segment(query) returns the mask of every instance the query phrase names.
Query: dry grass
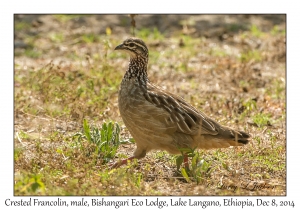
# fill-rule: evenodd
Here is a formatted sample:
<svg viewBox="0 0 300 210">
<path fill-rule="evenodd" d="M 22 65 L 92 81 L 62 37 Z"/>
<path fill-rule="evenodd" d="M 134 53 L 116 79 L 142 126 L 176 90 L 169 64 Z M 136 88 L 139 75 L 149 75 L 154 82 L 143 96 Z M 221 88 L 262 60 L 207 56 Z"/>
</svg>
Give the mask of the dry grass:
<svg viewBox="0 0 300 210">
<path fill-rule="evenodd" d="M 88 142 L 83 142 L 84 148 L 79 146 L 74 134 L 82 131 L 83 119 L 87 119 L 91 126 L 101 128 L 103 122 L 115 121 L 121 126 L 121 140 L 127 140 L 131 138 L 123 123 L 118 111 L 117 100 L 118 86 L 127 67 L 128 57 L 112 50 L 128 36 L 130 21 L 128 16 L 90 16 L 46 15 L 42 16 L 16 15 L 15 21 L 15 135 L 14 143 L 15 195 L 286 195 L 286 101 L 285 67 L 286 63 L 285 22 L 284 16 L 203 16 L 154 16 L 148 15 L 136 17 L 136 36 L 143 38 L 150 48 L 149 70 L 148 75 L 153 82 L 183 97 L 197 108 L 205 112 L 223 124 L 244 130 L 252 134 L 253 138 L 250 144 L 241 148 L 233 148 L 205 151 L 199 150 L 199 158 L 209 164 L 209 170 L 201 173 L 202 180 L 197 183 L 192 176 L 189 182 L 176 170 L 176 157 L 161 151 L 149 153 L 145 159 L 111 171 L 96 154 L 88 151 L 94 151 L 94 145 Z M 120 146 L 116 159 L 131 155 L 135 146 L 129 142 Z M 172 26 L 167 30 L 167 22 Z"/>
</svg>

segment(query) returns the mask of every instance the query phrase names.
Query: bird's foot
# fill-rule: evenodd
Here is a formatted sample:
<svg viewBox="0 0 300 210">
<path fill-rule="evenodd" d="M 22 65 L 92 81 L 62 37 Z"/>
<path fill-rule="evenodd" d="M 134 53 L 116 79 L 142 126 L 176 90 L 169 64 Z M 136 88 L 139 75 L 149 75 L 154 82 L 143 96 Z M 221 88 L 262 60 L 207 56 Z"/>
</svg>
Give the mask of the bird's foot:
<svg viewBox="0 0 300 210">
<path fill-rule="evenodd" d="M 117 168 L 128 163 L 128 161 L 130 161 L 136 157 L 134 157 L 132 155 L 132 157 L 118 161 L 114 163 L 109 164 L 109 168 L 112 169 Z"/>
<path fill-rule="evenodd" d="M 186 155 L 184 155 L 184 160 L 183 161 L 186 171 L 189 170 L 188 156 Z"/>
</svg>

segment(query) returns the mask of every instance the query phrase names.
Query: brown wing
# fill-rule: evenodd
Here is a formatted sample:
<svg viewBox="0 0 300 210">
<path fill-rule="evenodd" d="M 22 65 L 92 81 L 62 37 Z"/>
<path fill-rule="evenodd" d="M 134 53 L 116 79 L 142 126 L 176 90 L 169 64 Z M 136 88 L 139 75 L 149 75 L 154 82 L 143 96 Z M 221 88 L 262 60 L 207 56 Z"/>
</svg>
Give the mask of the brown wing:
<svg viewBox="0 0 300 210">
<path fill-rule="evenodd" d="M 161 89 L 155 86 L 148 82 L 147 91 L 145 88 L 144 96 L 149 103 L 155 104 L 156 108 L 163 109 L 169 113 L 168 117 L 164 120 L 169 124 L 175 124 L 177 127 L 177 132 L 179 132 L 191 135 L 197 135 L 199 131 L 203 134 L 217 135 L 219 132 L 215 125 L 215 122 L 186 102 L 182 98 Z"/>
</svg>

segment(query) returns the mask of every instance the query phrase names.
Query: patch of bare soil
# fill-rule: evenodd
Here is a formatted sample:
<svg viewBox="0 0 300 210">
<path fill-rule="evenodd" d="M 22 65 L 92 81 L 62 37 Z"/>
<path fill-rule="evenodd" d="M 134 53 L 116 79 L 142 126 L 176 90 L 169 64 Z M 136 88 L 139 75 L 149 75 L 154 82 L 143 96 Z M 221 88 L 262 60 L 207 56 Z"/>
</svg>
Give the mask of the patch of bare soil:
<svg viewBox="0 0 300 210">
<path fill-rule="evenodd" d="M 145 159 L 140 161 L 134 172 L 143 174 L 143 190 L 132 191 L 132 193 L 171 195 L 286 195 L 286 172 L 284 168 L 286 159 L 285 89 L 286 77 L 286 44 L 285 35 L 279 34 L 286 29 L 286 15 L 136 15 L 135 20 L 136 24 L 135 33 L 139 36 L 145 36 L 150 50 L 149 69 L 148 73 L 150 80 L 171 92 L 180 95 L 198 109 L 222 123 L 249 132 L 254 137 L 251 143 L 243 148 L 234 148 L 201 152 L 202 157 L 212 164 L 213 172 L 203 184 L 188 183 L 176 169 L 175 160 L 171 155 L 153 152 L 149 153 Z M 15 148 L 26 148 L 25 154 L 15 162 L 15 174 L 25 172 L 32 173 L 33 160 L 39 159 L 39 163 L 34 166 L 40 169 L 44 168 L 53 160 L 51 164 L 55 170 L 55 162 L 65 161 L 61 155 L 54 152 L 59 148 L 68 147 L 72 135 L 82 129 L 82 118 L 89 118 L 96 126 L 109 119 L 123 124 L 117 106 L 117 85 L 114 81 L 120 81 L 127 67 L 129 58 L 114 54 L 114 47 L 128 37 L 132 36 L 131 18 L 127 15 L 79 15 L 71 18 L 57 15 L 15 15 L 15 60 L 15 133 Z M 136 147 L 132 144 L 120 146 L 118 154 L 130 156 Z M 36 73 L 50 62 L 54 67 L 43 76 Z M 123 140 L 132 137 L 123 125 L 121 133 Z M 40 145 L 38 149 L 46 152 L 41 157 L 37 152 L 37 140 Z M 92 86 L 93 93 L 79 92 Z M 107 191 L 111 194 L 124 194 L 124 191 Z M 105 166 L 94 166 L 100 174 Z M 58 181 L 55 185 L 63 188 L 67 185 Z M 64 165 L 60 170 L 70 174 Z M 95 180 L 84 180 L 91 183 L 100 183 Z M 272 189 L 258 186 L 277 186 Z M 79 176 L 79 183 L 84 183 L 82 176 Z M 66 85 L 61 88 L 60 84 L 67 81 Z M 104 73 L 94 73 L 95 69 Z M 57 81 L 50 79 L 54 75 Z M 238 184 L 238 190 L 232 190 Z M 278 156 L 272 157 L 273 151 Z M 275 158 L 268 160 L 263 157 Z M 24 136 L 17 136 L 23 132 Z M 107 188 L 102 186 L 106 193 Z M 95 82 L 87 84 L 91 80 Z"/>
</svg>

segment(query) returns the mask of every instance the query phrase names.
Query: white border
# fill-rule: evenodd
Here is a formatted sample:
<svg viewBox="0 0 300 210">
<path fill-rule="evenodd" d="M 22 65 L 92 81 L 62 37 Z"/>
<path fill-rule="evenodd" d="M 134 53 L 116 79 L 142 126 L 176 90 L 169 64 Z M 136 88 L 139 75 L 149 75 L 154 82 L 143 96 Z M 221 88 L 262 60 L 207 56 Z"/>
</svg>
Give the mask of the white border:
<svg viewBox="0 0 300 210">
<path fill-rule="evenodd" d="M 29 199 L 29 197 L 13 197 L 13 14 L 16 13 L 165 13 L 206 13 L 234 13 L 238 14 L 243 13 L 287 13 L 287 19 L 287 102 L 287 154 L 287 173 L 288 177 L 287 182 L 287 196 L 279 197 L 233 197 L 243 200 L 254 200 L 257 198 L 268 200 L 275 198 L 278 202 L 281 200 L 293 200 L 296 205 L 295 209 L 299 208 L 300 204 L 297 193 L 300 189 L 298 177 L 300 173 L 299 166 L 299 138 L 298 136 L 300 112 L 299 91 L 300 54 L 299 13 L 296 9 L 298 5 L 292 2 L 251 0 L 251 2 L 243 2 L 239 0 L 230 1 L 190 1 L 188 0 L 175 2 L 151 0 L 152 1 L 125 1 L 86 1 L 80 2 L 72 1 L 35 1 L 31 0 L 23 1 L 15 1 L 5 2 L 1 0 L 1 9 L 0 27 L 1 25 L 0 40 L 1 44 L 0 51 L 1 67 L 0 74 L 1 104 L 0 108 L 1 116 L 0 124 L 1 132 L 1 147 L 0 158 L 1 162 L 0 195 L 0 203 L 1 209 L 8 208 L 4 203 L 5 199 Z M 200 197 L 204 200 L 218 200 L 222 201 L 225 197 Z M 62 197 L 66 200 L 79 199 L 79 197 Z M 43 200 L 52 200 L 57 197 L 42 197 Z M 118 197 L 120 199 L 131 199 L 134 197 Z M 115 200 L 116 197 L 105 197 L 109 200 Z M 161 197 L 161 199 L 169 200 L 169 197 Z M 145 197 L 138 197 L 138 199 L 145 199 Z M 231 209 L 238 209 L 235 207 L 228 207 Z M 265 209 L 273 209 L 270 206 Z M 183 207 L 173 207 L 178 209 Z M 41 208 L 39 207 L 30 207 L 33 208 Z"/>
</svg>

